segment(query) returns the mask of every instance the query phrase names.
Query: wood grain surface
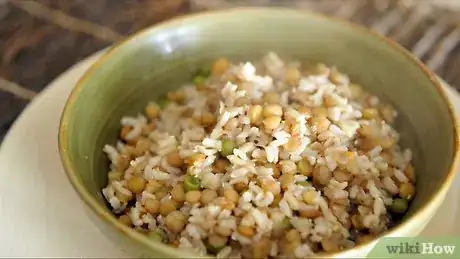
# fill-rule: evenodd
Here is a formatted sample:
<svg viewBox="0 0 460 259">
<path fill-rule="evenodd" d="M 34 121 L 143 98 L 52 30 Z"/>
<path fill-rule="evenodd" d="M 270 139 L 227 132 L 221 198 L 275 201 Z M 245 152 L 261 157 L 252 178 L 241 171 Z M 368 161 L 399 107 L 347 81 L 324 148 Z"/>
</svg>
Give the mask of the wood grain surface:
<svg viewBox="0 0 460 259">
<path fill-rule="evenodd" d="M 90 0 L 0 0 L 0 139 L 23 109 L 49 82 L 72 65 L 93 53 L 116 42 L 141 29 L 166 19 L 187 13 L 240 6 L 286 6 L 296 8 L 307 8 L 352 21 L 366 26 L 397 41 L 416 55 L 437 73 L 458 90 L 460 90 L 460 0 Z"/>
</svg>

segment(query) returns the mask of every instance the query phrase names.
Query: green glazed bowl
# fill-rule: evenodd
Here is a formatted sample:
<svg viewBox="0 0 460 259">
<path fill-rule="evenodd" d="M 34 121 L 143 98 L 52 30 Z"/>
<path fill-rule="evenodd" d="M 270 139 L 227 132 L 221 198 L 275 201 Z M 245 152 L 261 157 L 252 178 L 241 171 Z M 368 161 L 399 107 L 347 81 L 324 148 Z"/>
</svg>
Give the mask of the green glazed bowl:
<svg viewBox="0 0 460 259">
<path fill-rule="evenodd" d="M 283 57 L 304 61 L 324 62 L 336 66 L 353 80 L 396 107 L 401 115 L 396 123 L 396 127 L 402 134 L 402 145 L 413 150 L 418 182 L 417 193 L 406 218 L 383 236 L 407 237 L 417 235 L 428 222 L 441 203 L 454 177 L 454 170 L 458 160 L 458 140 L 456 120 L 452 108 L 435 76 L 423 64 L 401 47 L 389 40 L 358 26 L 310 12 L 278 8 L 245 8 L 191 15 L 168 21 L 142 31 L 110 49 L 79 81 L 66 104 L 59 130 L 59 147 L 63 165 L 72 185 L 89 208 L 102 232 L 134 256 L 153 257 L 188 257 L 197 256 L 150 240 L 118 222 L 105 204 L 101 191 L 107 182 L 108 161 L 102 152 L 103 144 L 115 142 L 119 129 L 120 118 L 124 115 L 134 115 L 141 111 L 148 101 L 160 99 L 164 94 L 191 79 L 193 71 L 224 55 L 234 61 L 255 60 L 270 51 L 274 51 Z M 343 258 L 365 256 L 376 242 L 374 241 L 330 256 Z"/>
</svg>

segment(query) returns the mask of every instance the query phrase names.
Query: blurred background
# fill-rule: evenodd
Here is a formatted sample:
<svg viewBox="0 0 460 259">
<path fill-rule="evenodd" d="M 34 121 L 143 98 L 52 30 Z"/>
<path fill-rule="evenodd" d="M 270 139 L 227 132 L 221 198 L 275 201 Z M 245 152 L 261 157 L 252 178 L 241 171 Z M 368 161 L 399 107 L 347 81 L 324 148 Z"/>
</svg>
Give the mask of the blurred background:
<svg viewBox="0 0 460 259">
<path fill-rule="evenodd" d="M 183 14 L 207 10 L 251 5 L 286 6 L 314 10 L 362 24 L 397 41 L 420 58 L 443 78 L 460 91 L 460 0 L 0 0 L 0 142 L 11 125 L 27 104 L 46 87 L 49 82 L 74 64 L 95 52 L 109 46 L 131 34 L 141 29 L 166 19 Z"/>
</svg>

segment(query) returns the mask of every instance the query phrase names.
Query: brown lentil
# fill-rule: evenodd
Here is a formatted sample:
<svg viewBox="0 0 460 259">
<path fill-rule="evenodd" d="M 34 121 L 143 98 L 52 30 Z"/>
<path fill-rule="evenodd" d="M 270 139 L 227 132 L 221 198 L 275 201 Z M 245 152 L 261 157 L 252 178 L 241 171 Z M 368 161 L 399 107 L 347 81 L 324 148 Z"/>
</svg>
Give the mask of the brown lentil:
<svg viewBox="0 0 460 259">
<path fill-rule="evenodd" d="M 406 167 L 404 171 L 404 173 L 409 180 L 410 182 L 415 183 L 416 181 L 416 177 L 414 167 L 412 164 L 413 163 L 409 163 Z"/>
<path fill-rule="evenodd" d="M 264 117 L 268 117 L 275 116 L 280 117 L 283 115 L 283 111 L 281 106 L 278 104 L 269 104 L 264 107 L 263 112 Z"/>
<path fill-rule="evenodd" d="M 151 214 L 157 214 L 159 210 L 160 204 L 161 203 L 157 200 L 152 198 L 147 198 L 145 201 L 145 202 L 144 206 L 147 212 Z"/>
<path fill-rule="evenodd" d="M 267 94 L 266 92 L 263 98 L 264 100 L 267 104 L 278 104 L 280 100 L 280 97 L 278 93 L 274 92 L 267 92 Z"/>
<path fill-rule="evenodd" d="M 270 242 L 269 238 L 265 237 L 260 240 L 261 241 L 255 242 L 252 246 L 252 258 L 268 258 L 268 257 L 270 250 Z"/>
<path fill-rule="evenodd" d="M 151 145 L 151 141 L 147 138 L 141 138 L 137 141 L 136 146 L 134 151 L 134 155 L 137 156 L 142 156 L 147 152 L 148 152 Z"/>
<path fill-rule="evenodd" d="M 127 182 L 127 188 L 134 193 L 139 194 L 143 191 L 146 185 L 146 181 L 142 176 L 138 175 L 133 175 Z"/>
<path fill-rule="evenodd" d="M 159 190 L 162 186 L 163 185 L 159 182 L 155 180 L 152 180 L 150 181 L 146 184 L 145 191 L 149 192 L 147 193 L 151 193 L 153 194 L 157 192 L 157 190 Z"/>
<path fill-rule="evenodd" d="M 327 185 L 329 182 L 332 176 L 332 174 L 330 170 L 325 166 L 318 166 L 314 168 L 312 177 L 314 182 L 319 184 L 322 185 Z"/>
<path fill-rule="evenodd" d="M 173 200 L 169 199 L 165 199 L 160 202 L 160 206 L 159 211 L 162 216 L 166 216 L 170 213 L 174 211 L 176 211 L 177 207 L 175 202 Z"/>
<path fill-rule="evenodd" d="M 257 124 L 261 122 L 263 113 L 263 109 L 261 105 L 253 105 L 249 108 L 248 112 L 248 116 L 252 124 Z"/>
<path fill-rule="evenodd" d="M 169 92 L 167 95 L 169 100 L 178 103 L 183 103 L 185 99 L 185 93 L 183 91 L 179 90 L 177 91 Z"/>
<path fill-rule="evenodd" d="M 248 184 L 243 182 L 237 182 L 239 183 L 235 183 L 233 186 L 236 191 L 240 193 L 245 192 L 243 191 L 247 190 L 248 186 Z"/>
<path fill-rule="evenodd" d="M 281 168 L 280 168 L 282 173 L 285 174 L 295 174 L 297 170 L 297 165 L 291 160 L 284 160 L 279 163 Z"/>
<path fill-rule="evenodd" d="M 200 200 L 201 204 L 206 205 L 213 201 L 217 196 L 218 196 L 216 191 L 209 189 L 204 189 L 201 194 L 201 196 Z"/>
<path fill-rule="evenodd" d="M 209 112 L 204 112 L 201 116 L 201 124 L 204 126 L 208 126 L 213 125 L 215 124 L 217 119 L 215 115 L 213 113 Z"/>
<path fill-rule="evenodd" d="M 307 204 L 312 205 L 316 203 L 316 198 L 318 195 L 318 193 L 314 190 L 307 190 L 309 191 L 305 191 L 302 195 L 303 199 Z"/>
<path fill-rule="evenodd" d="M 145 113 L 150 120 L 153 120 L 157 118 L 160 112 L 160 107 L 155 103 L 151 102 L 146 106 L 145 111 Z"/>
<path fill-rule="evenodd" d="M 299 242 L 301 239 L 300 233 L 295 229 L 293 229 L 289 230 L 286 234 L 286 240 L 288 240 L 290 242 Z"/>
<path fill-rule="evenodd" d="M 231 64 L 228 59 L 224 58 L 221 58 L 214 62 L 214 63 L 212 67 L 212 74 L 216 76 L 220 76 L 224 74 L 225 72 Z"/>
<path fill-rule="evenodd" d="M 179 168 L 183 166 L 184 162 L 184 161 L 179 154 L 180 153 L 176 150 L 167 155 L 167 160 L 168 164 L 174 167 Z"/>
<path fill-rule="evenodd" d="M 295 86 L 298 84 L 301 77 L 301 73 L 300 73 L 299 69 L 291 67 L 286 69 L 286 76 L 285 74 L 286 83 L 288 83 L 290 85 Z"/>
<path fill-rule="evenodd" d="M 211 234 L 208 238 L 208 244 L 215 248 L 220 248 L 226 245 L 228 238 L 220 235 L 215 234 Z"/>
<path fill-rule="evenodd" d="M 174 233 L 179 233 L 184 229 L 186 222 L 187 224 L 185 215 L 181 212 L 177 211 L 173 211 L 167 215 L 165 219 L 165 223 L 169 230 Z"/>
<path fill-rule="evenodd" d="M 130 227 L 131 225 L 132 227 L 132 222 L 129 216 L 127 215 L 121 215 L 118 219 L 121 224 L 122 222 L 122 224 Z"/>
<path fill-rule="evenodd" d="M 188 191 L 185 196 L 186 201 L 191 204 L 194 204 L 199 202 L 201 197 L 201 192 L 196 190 L 191 190 L 193 191 Z"/>
<path fill-rule="evenodd" d="M 311 177 L 313 170 L 313 168 L 310 163 L 306 158 L 302 158 L 297 164 L 297 168 L 299 172 L 300 173 L 305 176 L 310 177 Z"/>
<path fill-rule="evenodd" d="M 335 252 L 336 252 L 340 251 L 340 247 L 338 246 L 337 242 L 334 241 L 329 239 L 323 239 L 321 242 L 322 247 L 324 250 L 325 251 L 330 253 Z"/>
<path fill-rule="evenodd" d="M 229 201 L 235 204 L 238 203 L 240 197 L 239 196 L 238 192 L 231 188 L 228 188 L 224 190 L 224 197 Z"/>
<path fill-rule="evenodd" d="M 171 191 L 171 196 L 173 200 L 180 203 L 185 201 L 185 192 L 183 186 L 180 184 L 178 184 L 174 186 Z"/>
<path fill-rule="evenodd" d="M 230 164 L 228 160 L 226 159 L 217 159 L 213 166 L 213 172 L 216 173 L 225 173 L 228 166 Z"/>
<path fill-rule="evenodd" d="M 343 170 L 337 169 L 333 172 L 333 178 L 339 182 L 347 182 L 351 180 L 353 176 L 347 172 Z"/>
<path fill-rule="evenodd" d="M 399 196 L 407 200 L 411 200 L 414 197 L 415 193 L 415 188 L 413 184 L 409 183 L 401 183 L 400 187 L 399 188 Z"/>
<path fill-rule="evenodd" d="M 215 232 L 220 235 L 225 236 L 231 236 L 232 234 L 232 230 L 230 228 L 224 227 L 219 225 L 219 226 L 216 227 Z"/>
<path fill-rule="evenodd" d="M 323 117 L 312 117 L 308 119 L 308 120 L 314 128 L 314 130 L 315 128 L 317 133 L 321 133 L 327 130 L 328 130 L 329 127 L 331 123 L 327 118 Z"/>
<path fill-rule="evenodd" d="M 363 118 L 366 119 L 372 120 L 373 119 L 378 119 L 379 117 L 379 113 L 377 109 L 373 108 L 367 108 L 365 109 L 364 109 L 362 113 L 363 113 Z"/>
<path fill-rule="evenodd" d="M 331 96 L 330 95 L 326 95 L 324 96 L 324 100 L 323 102 L 326 108 L 327 107 L 333 107 L 337 105 L 337 103 L 335 99 Z"/>
<path fill-rule="evenodd" d="M 280 125 L 281 121 L 281 117 L 277 116 L 272 116 L 268 117 L 263 120 L 263 124 L 265 128 L 267 131 L 271 131 L 275 129 Z"/>
</svg>

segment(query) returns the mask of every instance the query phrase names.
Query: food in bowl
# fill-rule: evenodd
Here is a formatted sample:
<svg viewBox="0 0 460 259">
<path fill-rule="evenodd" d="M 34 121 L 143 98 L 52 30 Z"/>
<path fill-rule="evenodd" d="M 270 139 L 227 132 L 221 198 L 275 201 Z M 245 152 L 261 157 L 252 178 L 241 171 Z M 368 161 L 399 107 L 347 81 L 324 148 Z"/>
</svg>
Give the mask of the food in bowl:
<svg viewBox="0 0 460 259">
<path fill-rule="evenodd" d="M 399 147 L 399 133 L 391 126 L 398 114 L 395 109 L 364 90 L 335 68 L 320 64 L 314 66 L 281 60 L 275 53 L 269 53 L 259 61 L 233 64 L 225 58 L 217 60 L 209 71 L 201 70 L 190 84 L 168 94 L 164 100 L 149 103 L 145 109 L 145 115 L 122 117 L 120 138 L 115 146 L 107 145 L 103 148 L 111 162 L 107 185 L 102 191 L 111 208 L 121 222 L 157 240 L 180 248 L 191 249 L 201 254 L 213 254 L 219 257 L 259 258 L 264 257 L 306 257 L 323 252 L 331 253 L 352 247 L 368 240 L 392 227 L 404 214 L 415 194 L 415 177 L 411 150 Z"/>
</svg>

